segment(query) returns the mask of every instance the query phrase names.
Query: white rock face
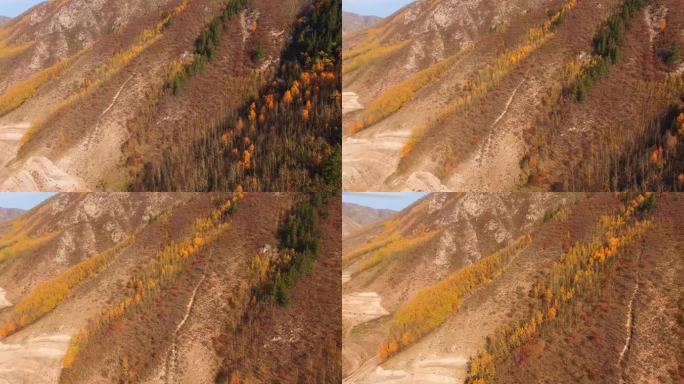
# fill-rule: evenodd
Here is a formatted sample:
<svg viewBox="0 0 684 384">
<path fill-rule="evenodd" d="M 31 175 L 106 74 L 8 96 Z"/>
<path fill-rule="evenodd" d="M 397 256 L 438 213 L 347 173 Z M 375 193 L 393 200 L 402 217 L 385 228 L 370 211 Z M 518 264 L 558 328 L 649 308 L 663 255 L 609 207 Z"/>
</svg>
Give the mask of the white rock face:
<svg viewBox="0 0 684 384">
<path fill-rule="evenodd" d="M 448 194 L 442 193 L 435 193 L 430 196 L 430 198 L 428 208 L 428 214 L 432 214 L 436 212 L 442 208 L 448 197 Z"/>
<path fill-rule="evenodd" d="M 352 294 L 343 295 L 342 302 L 342 316 L 345 321 L 348 321 L 352 324 L 356 324 L 365 322 L 390 314 L 381 304 L 381 297 L 375 292 L 357 292 Z"/>
<path fill-rule="evenodd" d="M 4 289 L 0 288 L 0 309 L 12 306 L 12 303 L 7 300 L 6 296 L 6 292 Z"/>
<path fill-rule="evenodd" d="M 67 350 L 71 337 L 70 335 L 43 335 L 12 343 L 0 342 L 0 383 L 7 384 L 21 384 L 25 383 L 40 384 L 57 383 L 61 369 L 61 361 Z"/>
</svg>

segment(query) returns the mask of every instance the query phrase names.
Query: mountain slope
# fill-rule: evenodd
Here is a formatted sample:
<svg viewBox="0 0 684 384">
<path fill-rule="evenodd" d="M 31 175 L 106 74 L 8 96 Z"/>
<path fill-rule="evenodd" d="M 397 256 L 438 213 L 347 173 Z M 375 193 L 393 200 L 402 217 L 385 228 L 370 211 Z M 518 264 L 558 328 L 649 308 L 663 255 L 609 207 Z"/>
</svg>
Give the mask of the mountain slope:
<svg viewBox="0 0 684 384">
<path fill-rule="evenodd" d="M 678 369 L 684 359 L 681 349 L 674 344 L 670 335 L 682 334 L 682 323 L 676 314 L 681 311 L 683 291 L 675 282 L 684 272 L 677 261 L 678 248 L 682 246 L 681 231 L 674 222 L 684 207 L 680 194 L 669 193 L 658 195 L 656 207 L 650 217 L 654 224 L 643 237 L 642 241 L 629 246 L 609 274 L 601 292 L 590 294 L 582 304 L 578 305 L 575 316 L 579 321 L 562 318 L 549 329 L 547 336 L 539 336 L 517 349 L 516 354 L 522 356 L 523 363 L 519 364 L 510 359 L 503 364 L 494 382 L 501 383 L 523 382 L 534 376 L 534 380 L 569 381 L 600 381 L 649 382 L 682 380 L 682 372 Z M 560 351 L 572 351 L 560 359 Z"/>
<path fill-rule="evenodd" d="M 395 211 L 382 209 L 375 209 L 351 203 L 343 203 L 342 208 L 342 236 L 343 238 L 349 235 L 365 226 L 379 221 L 383 221 L 396 213 Z"/>
<path fill-rule="evenodd" d="M 319 32 L 327 22 L 334 29 L 335 18 L 314 18 L 313 12 L 331 14 L 336 8 L 328 0 L 298 0 L 276 8 L 270 2 L 234 0 L 183 0 L 129 1 L 123 6 L 109 2 L 68 1 L 42 3 L 27 12 L 0 33 L 1 48 L 0 105 L 0 144 L 4 150 L 0 182 L 6 190 L 128 190 L 179 190 L 234 189 L 239 183 L 250 189 L 275 189 L 268 185 L 275 177 L 263 171 L 269 160 L 262 152 L 283 157 L 286 150 L 255 135 L 249 120 L 251 103 L 267 96 L 277 102 L 301 70 L 326 72 L 328 77 L 337 78 L 333 62 L 323 61 L 323 57 L 335 58 L 336 37 L 324 34 L 312 38 L 305 33 L 316 23 Z M 307 109 L 307 118 L 281 120 L 276 116 L 268 116 L 269 128 L 282 130 L 271 137 L 280 140 L 283 130 L 306 129 L 311 137 L 295 144 L 313 159 L 310 163 L 282 162 L 278 175 L 298 174 L 297 183 L 305 183 L 320 177 L 321 168 L 334 149 L 330 124 L 334 98 L 319 102 L 299 84 L 303 94 L 294 98 L 295 104 L 280 107 L 280 116 L 296 107 Z M 188 155 L 182 168 L 173 167 L 174 172 L 192 174 L 219 165 L 230 168 L 224 186 L 212 185 L 212 175 L 179 178 L 162 168 L 164 185 L 145 174 L 164 167 L 163 161 L 173 160 L 177 151 Z M 238 117 L 244 126 L 228 135 L 228 127 L 235 130 Z M 264 117 L 256 122 L 262 131 L 266 113 L 259 110 Z M 328 79 L 326 84 L 333 93 L 336 84 Z M 295 68 L 292 57 L 305 63 Z M 297 74 L 282 71 L 285 65 Z M 324 86 L 312 77 L 312 84 Z M 315 39 L 317 46 L 307 46 Z"/>
<path fill-rule="evenodd" d="M 5 24 L 6 24 L 12 20 L 11 18 L 4 16 L 0 16 L 0 27 L 1 27 Z"/>
<path fill-rule="evenodd" d="M 244 194 L 240 191 L 233 194 L 60 194 L 22 216 L 21 221 L 4 224 L 6 242 L 15 239 L 12 256 L 0 259 L 0 284 L 3 304 L 0 313 L 0 377 L 6 381 L 55 382 L 221 382 L 237 375 L 248 382 L 265 374 L 268 366 L 253 367 L 248 362 L 230 360 L 234 345 L 244 345 L 246 350 L 271 344 L 273 380 L 293 383 L 300 379 L 322 378 L 318 382 L 339 382 L 340 368 L 334 353 L 339 345 L 337 312 L 341 300 L 327 290 L 336 288 L 328 280 L 339 271 L 339 247 L 329 238 L 340 229 L 334 213 L 340 202 L 331 197 L 325 205 L 300 194 Z M 283 235 L 293 222 L 307 222 L 313 225 L 298 232 L 322 247 L 317 249 L 293 247 Z M 291 319 L 291 310 L 276 299 L 285 298 L 297 309 L 298 326 L 283 331 L 269 317 L 277 313 Z M 253 326 L 288 338 L 256 341 L 240 333 Z M 306 365 L 295 378 L 281 368 L 298 364 Z M 321 216 L 321 224 L 312 216 L 302 216 L 301 211 Z M 321 360 L 321 351 L 328 351 L 329 357 Z M 287 282 L 280 281 L 280 276 L 288 276 Z M 314 203 L 314 211 L 304 209 Z M 312 268 L 303 270 L 299 262 Z M 320 349 L 314 356 L 312 346 Z"/>
<path fill-rule="evenodd" d="M 489 253 L 461 265 L 443 264 L 446 271 L 428 281 L 422 276 L 424 254 L 437 254 L 429 243 L 386 257 L 394 260 L 360 272 L 352 272 L 343 286 L 343 353 L 345 368 L 345 383 L 437 383 L 524 382 L 542 380 L 573 382 L 611 381 L 621 377 L 625 381 L 662 381 L 665 376 L 677 381 L 679 374 L 675 368 L 683 359 L 671 342 L 663 342 L 662 365 L 644 361 L 654 346 L 653 340 L 671 332 L 678 334 L 683 326 L 675 319 L 682 291 L 673 289 L 673 283 L 681 270 L 666 267 L 676 261 L 676 244 L 682 232 L 671 225 L 683 203 L 675 194 L 618 196 L 604 193 L 585 196 L 564 194 L 518 194 L 523 196 L 544 195 L 549 199 L 548 209 L 539 220 L 529 220 L 511 241 L 498 244 L 485 236 L 487 227 L 476 227 L 477 239 L 461 238 L 450 248 L 488 245 Z M 654 329 L 652 314 L 656 306 L 667 309 L 667 330 Z M 482 209 L 475 221 L 507 217 L 507 212 Z M 415 211 L 403 220 L 425 221 L 425 212 Z M 415 289 L 402 289 L 401 280 L 418 282 Z M 368 260 L 384 250 L 379 248 L 358 257 Z M 662 293 L 660 303 L 649 305 L 649 298 Z M 399 268 L 400 264 L 412 264 L 413 268 Z M 513 196 L 499 196 L 504 202 Z M 628 352 L 619 353 L 626 344 Z"/>
<path fill-rule="evenodd" d="M 383 19 L 381 17 L 360 15 L 352 12 L 343 12 L 342 34 L 345 34 L 359 31 L 367 28 L 372 26 L 378 22 Z"/>
<path fill-rule="evenodd" d="M 366 382 L 360 379 L 370 373 L 377 364 L 374 359 L 381 338 L 386 335 L 389 322 L 387 315 L 394 313 L 419 291 L 446 278 L 450 273 L 457 271 L 504 247 L 515 239 L 528 232 L 566 205 L 571 205 L 581 195 L 527 194 L 476 194 L 434 193 L 410 206 L 383 223 L 372 225 L 370 229 L 345 238 L 343 244 L 343 320 L 345 344 L 343 352 L 345 374 L 351 382 Z"/>
<path fill-rule="evenodd" d="M 684 43 L 678 31 L 684 17 L 676 1 L 518 1 L 493 4 L 483 1 L 418 1 L 365 32 L 345 36 L 343 89 L 345 97 L 343 168 L 345 190 L 508 191 L 521 188 L 552 190 L 594 190 L 647 188 L 633 175 L 650 166 L 656 186 L 666 189 L 678 188 L 672 181 L 680 173 L 678 160 L 675 171 L 662 173 L 656 164 L 648 164 L 649 153 L 660 148 L 667 151 L 665 165 L 680 158 L 676 143 L 667 148 L 666 138 L 677 134 L 675 129 L 665 129 L 672 121 L 670 109 L 677 106 L 682 91 L 681 62 L 676 53 Z M 609 23 L 615 26 L 615 35 L 609 35 Z"/>
<path fill-rule="evenodd" d="M 0 208 L 0 222 L 10 220 L 20 216 L 21 215 L 25 212 L 25 210 L 14 208 Z"/>
</svg>

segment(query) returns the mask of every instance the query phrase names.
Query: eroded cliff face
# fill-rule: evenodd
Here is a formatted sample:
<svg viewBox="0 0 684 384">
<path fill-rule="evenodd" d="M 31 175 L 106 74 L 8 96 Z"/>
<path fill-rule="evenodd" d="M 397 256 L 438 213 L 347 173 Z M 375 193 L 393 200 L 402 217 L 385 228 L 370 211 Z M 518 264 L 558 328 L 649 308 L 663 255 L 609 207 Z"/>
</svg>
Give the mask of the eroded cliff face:
<svg viewBox="0 0 684 384">
<path fill-rule="evenodd" d="M 146 15 L 163 12 L 165 7 L 173 1 L 161 0 L 105 1 L 107 0 L 77 1 L 69 0 L 43 2 L 8 23 L 0 36 L 5 47 L 23 47 L 20 53 L 11 59 L 12 66 L 3 66 L 3 74 L 0 78 L 0 92 L 4 92 L 12 85 L 39 71 L 49 67 L 62 60 L 69 58 L 90 47 L 107 35 L 130 28 L 130 24 L 140 23 Z"/>
</svg>

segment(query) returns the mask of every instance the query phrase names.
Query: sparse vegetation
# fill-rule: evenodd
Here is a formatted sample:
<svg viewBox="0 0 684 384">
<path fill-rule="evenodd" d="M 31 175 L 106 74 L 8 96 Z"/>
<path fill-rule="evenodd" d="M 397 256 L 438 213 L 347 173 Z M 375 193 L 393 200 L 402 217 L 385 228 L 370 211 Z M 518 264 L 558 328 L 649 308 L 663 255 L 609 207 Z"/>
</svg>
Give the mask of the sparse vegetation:
<svg viewBox="0 0 684 384">
<path fill-rule="evenodd" d="M 5 262 L 11 258 L 42 246 L 54 239 L 59 234 L 58 230 L 54 232 L 50 232 L 39 236 L 28 236 L 20 232 L 15 233 L 2 239 L 2 243 L 0 245 L 0 264 Z"/>
<path fill-rule="evenodd" d="M 229 22 L 242 10 L 248 5 L 249 0 L 229 0 L 221 14 L 215 17 L 196 39 L 194 55 L 188 60 L 173 71 L 169 79 L 166 83 L 165 88 L 175 96 L 179 95 L 184 84 L 188 78 L 198 75 L 202 72 L 206 64 L 214 59 L 223 32 Z"/>
<path fill-rule="evenodd" d="M 510 261 L 530 244 L 532 240 L 530 236 L 526 235 L 517 239 L 502 249 L 477 261 L 470 265 L 456 271 L 438 283 L 423 289 L 410 299 L 393 317 L 389 334 L 387 341 L 379 346 L 378 352 L 381 358 L 385 359 L 403 348 L 408 346 L 444 323 L 447 319 L 459 306 L 463 299 L 476 289 L 498 276 Z"/>
<path fill-rule="evenodd" d="M 54 309 L 69 295 L 71 290 L 85 280 L 99 273 L 111 260 L 112 256 L 126 248 L 133 241 L 132 237 L 107 250 L 91 257 L 71 267 L 59 275 L 38 285 L 33 291 L 24 297 L 13 308 L 12 320 L 0 326 L 0 338 L 5 337 L 30 325 Z"/>
<path fill-rule="evenodd" d="M 371 241 L 344 255 L 343 256 L 343 262 L 346 264 L 355 260 L 362 256 L 367 254 L 378 250 L 398 240 L 400 236 L 395 235 L 389 238 L 381 235 L 376 237 Z"/>
<path fill-rule="evenodd" d="M 252 53 L 251 58 L 254 63 L 258 63 L 263 59 L 264 55 L 264 50 L 263 46 L 261 42 L 257 42 L 257 43 Z"/>
<path fill-rule="evenodd" d="M 359 262 L 359 270 L 362 271 L 369 269 L 376 266 L 386 259 L 390 259 L 396 255 L 405 252 L 410 252 L 415 249 L 424 245 L 440 233 L 440 230 L 433 230 L 420 233 L 410 237 L 406 237 L 399 235 L 395 237 L 390 241 L 383 244 L 378 244 L 378 248 L 372 252 L 369 256 Z"/>
<path fill-rule="evenodd" d="M 56 104 L 42 120 L 32 122 L 32 126 L 25 133 L 21 141 L 23 146 L 29 143 L 51 118 L 61 111 L 73 105 L 87 96 L 91 94 L 103 84 L 122 70 L 122 69 L 163 36 L 164 30 L 171 25 L 171 21 L 187 10 L 190 0 L 183 0 L 170 14 L 164 17 L 161 21 L 150 28 L 144 30 L 137 38 L 134 44 L 124 50 L 118 52 L 112 56 L 97 70 L 95 74 L 84 77 L 81 83 L 80 90 Z"/>
<path fill-rule="evenodd" d="M 552 220 L 564 221 L 567 219 L 569 212 L 569 208 L 563 206 L 559 206 L 549 210 L 545 212 L 541 222 L 543 224 L 548 222 Z"/>
<path fill-rule="evenodd" d="M 378 46 L 345 60 L 342 70 L 343 75 L 354 71 L 371 61 L 388 56 L 406 47 L 411 41 L 407 39 L 406 41 L 402 41 L 385 46 L 378 45 Z"/>
<path fill-rule="evenodd" d="M 458 53 L 429 67 L 414 74 L 406 80 L 390 88 L 377 98 L 364 110 L 361 118 L 350 126 L 350 134 L 354 134 L 365 128 L 374 124 L 397 111 L 407 102 L 411 100 L 419 90 L 438 79 L 441 76 L 464 54 L 471 50 L 474 46 L 470 45 Z"/>
<path fill-rule="evenodd" d="M 678 62 L 680 58 L 680 49 L 678 44 L 673 42 L 669 49 L 664 52 L 663 55 L 663 59 L 665 63 L 671 66 Z"/>
<path fill-rule="evenodd" d="M 577 243 L 560 256 L 547 277 L 533 284 L 530 295 L 534 300 L 525 320 L 512 322 L 498 329 L 495 334 L 489 337 L 486 348 L 470 361 L 467 383 L 490 383 L 495 381 L 498 366 L 504 361 L 512 356 L 514 351 L 538 335 L 546 327 L 563 327 L 564 318 L 575 316 L 580 303 L 587 297 L 599 291 L 608 272 L 621 257 L 621 252 L 623 248 L 639 239 L 653 224 L 645 217 L 655 202 L 655 194 L 648 193 L 631 198 L 617 214 L 602 217 L 598 226 L 598 232 L 589 243 Z"/>
<path fill-rule="evenodd" d="M 230 190 L 241 184 L 249 191 L 264 190 L 296 190 L 325 191 L 328 179 L 339 176 L 329 168 L 339 157 L 341 104 L 340 99 L 339 58 L 341 46 L 341 13 L 338 0 L 320 0 L 307 10 L 296 26 L 295 38 L 284 54 L 281 65 L 272 84 L 261 90 L 258 97 L 246 103 L 244 108 L 229 115 L 218 124 L 207 127 L 196 127 L 189 142 L 177 143 L 163 150 L 163 155 L 144 164 L 131 190 L 195 190 L 199 191 Z"/>
<path fill-rule="evenodd" d="M 0 32 L 0 59 L 14 56 L 22 52 L 34 44 L 34 42 L 28 42 L 15 46 L 11 46 L 7 45 L 5 41 L 1 40 L 4 38 Z"/>
<path fill-rule="evenodd" d="M 67 59 L 59 62 L 50 67 L 38 72 L 29 78 L 12 86 L 0 96 L 0 117 L 19 107 L 36 93 L 38 89 L 48 82 L 57 77 L 70 65 L 71 61 Z"/>
<path fill-rule="evenodd" d="M 572 95 L 576 101 L 583 102 L 588 98 L 587 92 L 595 82 L 608 74 L 613 66 L 620 60 L 620 48 L 623 43 L 624 37 L 624 31 L 632 17 L 646 5 L 646 0 L 626 0 L 621 7 L 608 21 L 597 34 L 594 40 L 594 50 L 596 55 L 589 64 L 582 68 L 581 74 L 577 78 L 574 84 L 564 91 L 566 95 Z"/>
<path fill-rule="evenodd" d="M 135 308 L 159 296 L 163 290 L 175 281 L 204 247 L 217 239 L 230 225 L 231 212 L 235 212 L 235 207 L 243 197 L 242 189 L 238 189 L 232 198 L 216 200 L 216 208 L 206 217 L 196 219 L 194 225 L 194 234 L 184 240 L 170 243 L 162 249 L 145 265 L 141 269 L 140 273 L 130 279 L 127 285 L 127 291 L 116 305 L 104 310 L 84 328 L 73 336 L 69 347 L 63 360 L 62 378 L 69 383 L 71 375 L 77 375 L 79 371 L 70 369 L 77 363 L 78 355 L 87 348 L 91 340 L 102 333 L 112 322 L 131 313 Z"/>
<path fill-rule="evenodd" d="M 527 183 L 531 188 L 545 187 L 557 191 L 569 190 L 584 191 L 590 190 L 619 191 L 633 190 L 646 191 L 681 190 L 677 179 L 684 170 L 681 160 L 682 147 L 677 116 L 681 110 L 680 98 L 684 89 L 684 76 L 676 73 L 663 74 L 663 78 L 645 81 L 638 79 L 629 91 L 629 98 L 622 97 L 618 100 L 628 100 L 631 107 L 626 114 L 608 114 L 612 120 L 600 122 L 592 132 L 592 138 L 583 150 L 582 161 L 578 161 L 572 150 L 566 151 L 560 148 L 577 146 L 579 142 L 570 143 L 559 132 L 569 129 L 569 121 L 577 122 L 574 110 L 578 108 L 591 110 L 591 120 L 600 119 L 602 112 L 591 104 L 583 106 L 576 105 L 577 95 L 580 99 L 589 99 L 589 87 L 582 85 L 577 89 L 574 84 L 581 84 L 587 67 L 579 61 L 573 61 L 564 69 L 561 92 L 556 86 L 549 92 L 547 104 L 551 111 L 544 113 L 534 130 L 530 132 L 531 150 L 525 159 L 535 159 L 534 164 L 528 167 Z M 606 81 L 599 84 L 604 91 L 619 92 L 614 83 Z M 618 79 L 628 75 L 623 67 L 611 77 Z M 614 102 L 600 99 L 596 101 L 603 108 Z M 629 39 L 633 42 L 637 37 L 632 34 Z"/>
<path fill-rule="evenodd" d="M 254 344 L 254 339 L 263 333 L 263 319 L 272 316 L 276 312 L 294 310 L 286 307 L 292 307 L 298 304 L 294 300 L 294 293 L 298 280 L 314 269 L 314 265 L 323 253 L 331 250 L 324 250 L 321 238 L 323 234 L 320 221 L 325 217 L 329 196 L 311 193 L 293 207 L 282 225 L 279 252 L 273 256 L 266 254 L 254 256 L 250 268 L 247 288 L 241 290 L 243 297 L 235 299 L 239 303 L 237 321 L 227 325 L 226 336 L 221 342 L 219 349 L 224 358 L 214 380 L 221 384 L 232 384 L 238 380 L 249 381 L 246 377 L 256 375 L 262 381 L 284 367 L 273 368 L 278 366 L 278 362 L 264 357 L 264 348 Z M 303 366 L 294 369 L 288 364 L 286 368 L 289 377 L 295 377 L 297 382 L 338 383 L 340 379 L 340 371 L 341 359 L 339 345 L 334 338 L 325 338 L 306 348 L 313 348 L 321 355 L 311 355 Z M 254 361 L 250 360 L 250 356 L 262 356 L 264 360 Z M 299 349 L 296 345 L 287 345 L 288 352 Z M 316 305 L 328 305 L 323 302 Z M 319 327 L 311 325 L 313 329 Z"/>
<path fill-rule="evenodd" d="M 442 126 L 446 119 L 485 95 L 491 89 L 516 65 L 549 40 L 555 35 L 555 30 L 561 23 L 565 14 L 573 10 L 577 5 L 577 0 L 569 0 L 556 12 L 547 19 L 542 26 L 530 29 L 527 34 L 527 39 L 514 49 L 508 50 L 497 56 L 493 61 L 467 81 L 464 87 L 462 96 L 449 103 L 439 111 L 435 115 L 427 124 L 414 129 L 406 145 L 402 148 L 403 162 L 413 152 L 415 147 L 420 144 L 425 134 L 435 126 Z M 400 168 L 404 167 L 400 163 Z"/>
</svg>

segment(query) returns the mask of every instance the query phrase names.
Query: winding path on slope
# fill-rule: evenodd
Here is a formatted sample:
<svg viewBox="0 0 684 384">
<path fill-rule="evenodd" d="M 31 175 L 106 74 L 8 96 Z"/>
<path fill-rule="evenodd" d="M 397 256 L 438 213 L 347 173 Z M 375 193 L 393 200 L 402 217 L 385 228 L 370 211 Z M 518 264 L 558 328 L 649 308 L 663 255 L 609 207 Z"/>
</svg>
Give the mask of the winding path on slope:
<svg viewBox="0 0 684 384">
<path fill-rule="evenodd" d="M 69 174 L 65 169 L 70 169 L 74 161 L 80 162 L 78 153 L 103 153 L 107 151 L 89 151 L 93 148 L 117 146 L 119 140 L 111 137 L 115 130 L 102 128 L 100 122 L 116 104 L 127 85 L 134 77 L 130 76 L 123 83 L 114 95 L 111 102 L 99 116 L 95 129 L 90 132 L 75 149 L 66 156 L 55 163 L 47 157 L 38 155 L 29 157 L 25 160 L 17 164 L 15 169 L 7 172 L 6 179 L 2 181 L 1 187 L 5 190 L 22 191 L 46 190 L 65 191 L 86 191 L 90 189 L 80 177 Z M 0 159 L 1 164 L 6 165 L 15 160 L 21 145 L 21 139 L 32 124 L 27 122 L 0 125 L 0 145 L 5 147 Z"/>
<path fill-rule="evenodd" d="M 655 210 L 655 216 L 651 218 L 655 226 L 650 229 L 643 240 L 640 251 L 641 260 L 637 267 L 640 273 L 638 290 L 632 303 L 631 330 L 626 330 L 630 335 L 627 349 L 621 364 L 623 380 L 628 383 L 660 383 L 678 369 L 681 360 L 674 356 L 681 356 L 681 323 L 678 315 L 681 311 L 680 301 L 684 294 L 684 287 L 681 283 L 684 277 L 684 265 L 681 261 L 684 247 L 684 229 L 681 224 L 681 218 L 684 214 L 684 196 L 678 193 L 665 193 L 658 196 L 658 205 Z"/>
<path fill-rule="evenodd" d="M 191 297 L 186 307 L 185 313 L 183 318 L 174 331 L 172 337 L 172 344 L 168 355 L 163 367 L 161 375 L 165 382 L 171 384 L 176 382 L 174 379 L 178 361 L 178 352 L 177 345 L 178 335 L 186 323 L 192 311 L 199 288 L 206 278 L 206 273 L 204 273 L 193 290 Z"/>
<path fill-rule="evenodd" d="M 466 160 L 460 163 L 446 183 L 450 190 L 494 191 L 503 189 L 510 190 L 516 181 L 516 177 L 519 171 L 519 160 L 524 146 L 521 137 L 523 127 L 518 120 L 527 114 L 525 110 L 530 106 L 530 95 L 536 91 L 527 78 L 523 78 L 513 90 L 501 113 L 490 125 L 489 133 L 476 151 Z M 524 94 L 518 96 L 520 88 L 527 83 Z"/>
<path fill-rule="evenodd" d="M 629 350 L 631 344 L 632 336 L 634 332 L 634 322 L 635 312 L 634 303 L 636 298 L 639 291 L 639 275 L 637 271 L 636 281 L 635 286 L 630 299 L 627 310 L 627 318 L 625 324 L 626 336 L 624 345 L 621 351 L 616 365 L 620 368 L 624 360 L 626 354 Z M 621 383 L 625 383 L 627 382 L 624 371 L 621 379 Z M 639 263 L 637 260 L 637 265 Z"/>
</svg>

